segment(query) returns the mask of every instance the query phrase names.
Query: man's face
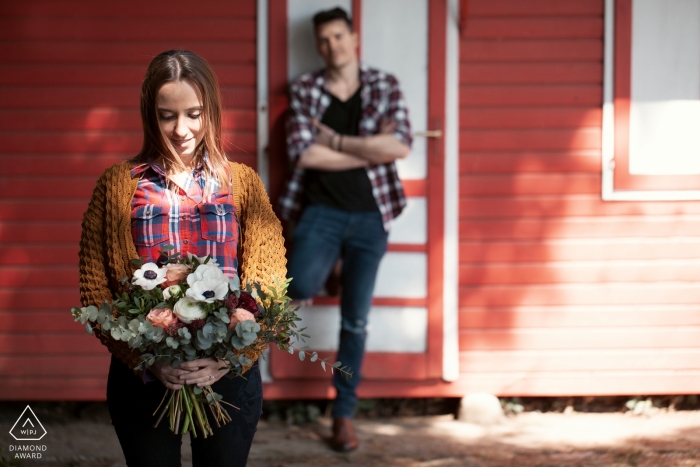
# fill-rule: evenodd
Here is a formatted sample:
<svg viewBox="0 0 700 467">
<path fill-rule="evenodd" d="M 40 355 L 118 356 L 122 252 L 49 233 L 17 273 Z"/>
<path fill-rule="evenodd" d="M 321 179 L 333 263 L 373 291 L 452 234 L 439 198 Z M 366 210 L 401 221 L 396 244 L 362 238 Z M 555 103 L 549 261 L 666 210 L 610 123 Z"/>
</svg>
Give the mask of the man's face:
<svg viewBox="0 0 700 467">
<path fill-rule="evenodd" d="M 328 68 L 339 68 L 344 66 L 357 60 L 357 48 L 358 40 L 356 32 L 352 32 L 345 21 L 340 19 L 320 25 L 316 30 L 317 48 L 319 54 Z"/>
</svg>

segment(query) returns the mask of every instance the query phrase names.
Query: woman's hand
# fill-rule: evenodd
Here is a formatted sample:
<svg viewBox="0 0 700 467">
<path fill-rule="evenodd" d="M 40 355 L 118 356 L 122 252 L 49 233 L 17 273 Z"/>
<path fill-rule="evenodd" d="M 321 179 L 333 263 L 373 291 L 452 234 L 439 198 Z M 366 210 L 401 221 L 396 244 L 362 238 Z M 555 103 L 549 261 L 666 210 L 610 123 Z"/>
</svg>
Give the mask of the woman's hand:
<svg viewBox="0 0 700 467">
<path fill-rule="evenodd" d="M 180 383 L 195 384 L 200 387 L 209 386 L 228 373 L 229 369 L 223 360 L 217 360 L 213 358 L 204 358 L 181 363 L 180 368 L 188 371 L 180 375 Z"/>
<path fill-rule="evenodd" d="M 182 365 L 178 368 L 174 368 L 169 365 L 165 365 L 163 361 L 158 361 L 148 368 L 167 388 L 173 390 L 177 390 L 182 388 L 181 376 L 183 376 L 190 373 L 190 370 L 182 369 Z"/>
</svg>

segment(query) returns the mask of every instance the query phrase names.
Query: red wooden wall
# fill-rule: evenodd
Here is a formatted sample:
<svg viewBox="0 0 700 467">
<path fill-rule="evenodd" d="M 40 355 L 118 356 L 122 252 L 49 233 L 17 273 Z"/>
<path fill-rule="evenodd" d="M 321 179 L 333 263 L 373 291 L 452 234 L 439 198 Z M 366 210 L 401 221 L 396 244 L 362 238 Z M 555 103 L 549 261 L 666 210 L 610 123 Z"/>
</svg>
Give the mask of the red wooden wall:
<svg viewBox="0 0 700 467">
<path fill-rule="evenodd" d="M 468 0 L 466 28 L 461 42 L 460 95 L 460 361 L 463 390 L 485 390 L 504 395 L 535 395 L 700 393 L 700 202 L 602 202 L 601 197 L 601 141 L 603 0 Z"/>
<path fill-rule="evenodd" d="M 69 308 L 79 304 L 77 268 L 80 221 L 97 178 L 107 166 L 133 156 L 140 148 L 142 137 L 138 109 L 141 82 L 150 59 L 158 53 L 173 48 L 188 48 L 209 59 L 221 83 L 226 114 L 225 123 L 228 152 L 232 159 L 256 166 L 256 3 L 219 0 L 193 3 L 185 0 L 100 2 L 73 0 L 5 0 L 0 11 L 0 181 L 0 399 L 104 399 L 109 354 L 70 317 Z"/>
</svg>

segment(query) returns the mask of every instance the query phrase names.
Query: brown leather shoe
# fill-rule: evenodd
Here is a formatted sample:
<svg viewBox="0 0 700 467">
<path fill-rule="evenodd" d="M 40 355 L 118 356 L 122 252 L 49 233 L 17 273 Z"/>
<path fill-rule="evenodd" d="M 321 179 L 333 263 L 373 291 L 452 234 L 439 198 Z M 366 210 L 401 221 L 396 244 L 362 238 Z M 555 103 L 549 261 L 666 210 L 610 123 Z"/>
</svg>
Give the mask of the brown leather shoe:
<svg viewBox="0 0 700 467">
<path fill-rule="evenodd" d="M 332 436 L 330 440 L 330 443 L 333 450 L 341 452 L 347 452 L 355 450 L 359 445 L 359 441 L 354 431 L 351 418 L 334 418 L 332 430 Z"/>
</svg>

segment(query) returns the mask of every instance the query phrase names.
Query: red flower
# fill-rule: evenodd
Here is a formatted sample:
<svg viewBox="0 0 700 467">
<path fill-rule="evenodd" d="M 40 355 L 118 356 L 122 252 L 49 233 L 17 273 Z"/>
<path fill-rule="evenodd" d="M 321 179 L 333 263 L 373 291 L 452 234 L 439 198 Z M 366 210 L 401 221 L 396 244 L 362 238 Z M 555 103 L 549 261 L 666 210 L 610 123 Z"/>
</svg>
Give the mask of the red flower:
<svg viewBox="0 0 700 467">
<path fill-rule="evenodd" d="M 238 298 L 234 293 L 231 293 L 225 302 L 225 305 L 227 309 L 231 312 L 235 310 L 238 306 L 239 299 Z"/>
<path fill-rule="evenodd" d="M 191 334 L 192 333 L 196 333 L 198 330 L 203 328 L 206 323 L 205 319 L 196 319 L 187 324 L 187 327 Z"/>
<path fill-rule="evenodd" d="M 258 304 L 252 296 L 245 292 L 241 292 L 238 301 L 236 308 L 241 308 L 252 313 L 256 318 L 259 312 Z"/>
<path fill-rule="evenodd" d="M 175 338 L 178 334 L 178 330 L 181 328 L 186 326 L 184 323 L 178 320 L 164 328 L 166 333 L 170 336 Z"/>
</svg>

